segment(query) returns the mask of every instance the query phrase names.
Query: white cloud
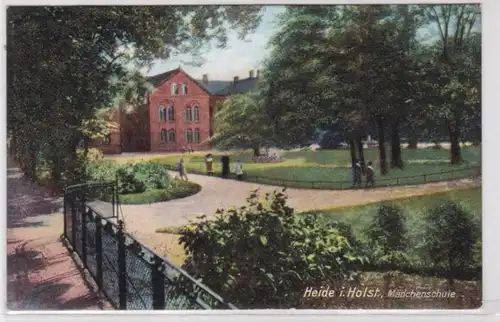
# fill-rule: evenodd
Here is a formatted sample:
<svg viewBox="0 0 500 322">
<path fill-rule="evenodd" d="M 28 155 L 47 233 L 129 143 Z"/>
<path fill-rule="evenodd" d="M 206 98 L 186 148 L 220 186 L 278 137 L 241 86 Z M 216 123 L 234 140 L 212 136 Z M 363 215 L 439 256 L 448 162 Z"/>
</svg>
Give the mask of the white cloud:
<svg viewBox="0 0 500 322">
<path fill-rule="evenodd" d="M 276 14 L 284 11 L 284 7 L 272 6 L 266 8 L 264 13 L 263 20 L 256 32 L 248 37 L 249 41 L 239 40 L 235 31 L 229 32 L 228 46 L 224 49 L 211 48 L 204 56 L 206 62 L 200 67 L 190 66 L 182 63 L 185 61 L 191 61 L 190 55 L 180 55 L 172 58 L 167 61 L 163 61 L 156 62 L 152 69 L 148 73 L 148 75 L 155 75 L 181 66 L 187 72 L 195 78 L 201 78 L 202 74 L 208 74 L 210 80 L 232 80 L 235 75 L 241 78 L 248 77 L 248 71 L 251 69 L 258 69 L 262 60 L 266 57 L 268 52 L 266 48 L 269 40 L 276 30 L 276 26 L 274 22 Z"/>
</svg>

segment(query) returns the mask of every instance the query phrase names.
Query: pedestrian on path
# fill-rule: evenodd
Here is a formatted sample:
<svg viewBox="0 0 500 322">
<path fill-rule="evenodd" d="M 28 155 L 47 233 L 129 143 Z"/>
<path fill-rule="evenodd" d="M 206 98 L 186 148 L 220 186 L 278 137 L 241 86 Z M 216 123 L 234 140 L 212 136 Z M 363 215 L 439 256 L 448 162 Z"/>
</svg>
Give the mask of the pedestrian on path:
<svg viewBox="0 0 500 322">
<path fill-rule="evenodd" d="M 206 171 L 208 175 L 213 176 L 214 172 L 213 171 L 213 157 L 211 153 L 210 153 L 206 155 L 205 159 L 206 167 Z"/>
<path fill-rule="evenodd" d="M 178 169 L 180 178 L 186 180 L 184 181 L 188 181 L 188 179 L 187 175 L 183 161 L 183 159 L 181 158 L 178 164 Z"/>
<path fill-rule="evenodd" d="M 375 184 L 375 179 L 374 181 L 375 173 L 374 169 L 372 163 L 373 162 L 368 162 L 366 178 L 366 187 L 371 186 L 372 188 Z"/>
<path fill-rule="evenodd" d="M 221 159 L 222 169 L 222 178 L 227 179 L 229 175 L 230 169 L 230 159 L 226 152 L 224 154 Z"/>
<path fill-rule="evenodd" d="M 239 160 L 238 159 L 235 163 L 234 167 L 235 171 L 236 178 L 241 181 L 243 178 L 244 173 L 243 171 L 243 167 Z"/>
<path fill-rule="evenodd" d="M 359 160 L 356 160 L 355 166 L 353 170 L 353 176 L 354 180 L 353 185 L 354 188 L 359 187 L 357 188 L 361 187 L 361 178 L 362 170 L 361 165 Z"/>
</svg>

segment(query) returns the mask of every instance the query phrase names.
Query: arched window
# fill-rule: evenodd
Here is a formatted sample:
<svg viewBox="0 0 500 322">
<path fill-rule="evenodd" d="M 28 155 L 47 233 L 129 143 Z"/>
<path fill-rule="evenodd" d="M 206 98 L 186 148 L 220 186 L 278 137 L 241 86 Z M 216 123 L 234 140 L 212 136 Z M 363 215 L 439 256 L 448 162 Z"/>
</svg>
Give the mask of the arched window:
<svg viewBox="0 0 500 322">
<path fill-rule="evenodd" d="M 187 142 L 192 143 L 193 141 L 193 133 L 191 129 L 187 129 L 186 132 L 186 138 Z"/>
<path fill-rule="evenodd" d="M 194 141 L 195 143 L 199 143 L 200 141 L 200 133 L 199 129 L 195 129 L 194 134 Z"/>
<path fill-rule="evenodd" d="M 175 119 L 174 109 L 172 105 L 168 105 L 167 110 L 167 118 L 165 118 L 169 121 L 174 121 Z"/>
<path fill-rule="evenodd" d="M 174 83 L 170 86 L 172 86 L 171 91 L 172 89 L 172 96 L 177 96 L 178 94 L 178 87 L 176 83 Z"/>
<path fill-rule="evenodd" d="M 196 105 L 194 105 L 193 112 L 193 120 L 196 121 L 194 122 L 199 121 L 199 107 Z"/>
<path fill-rule="evenodd" d="M 160 140 L 162 141 L 166 141 L 167 139 L 167 131 L 164 129 L 162 129 L 160 133 Z"/>
<path fill-rule="evenodd" d="M 192 110 L 190 106 L 186 106 L 185 115 L 185 120 L 190 122 L 191 120 L 192 122 Z"/>
<path fill-rule="evenodd" d="M 168 129 L 168 141 L 171 142 L 175 142 L 175 131 L 174 129 L 170 129 L 169 131 Z"/>
<path fill-rule="evenodd" d="M 165 110 L 165 106 L 163 105 L 159 105 L 158 112 L 159 116 L 159 120 L 161 121 L 165 121 L 166 119 Z"/>
<path fill-rule="evenodd" d="M 188 94 L 187 84 L 183 83 L 182 86 L 182 95 L 184 95 L 184 96 Z"/>
</svg>

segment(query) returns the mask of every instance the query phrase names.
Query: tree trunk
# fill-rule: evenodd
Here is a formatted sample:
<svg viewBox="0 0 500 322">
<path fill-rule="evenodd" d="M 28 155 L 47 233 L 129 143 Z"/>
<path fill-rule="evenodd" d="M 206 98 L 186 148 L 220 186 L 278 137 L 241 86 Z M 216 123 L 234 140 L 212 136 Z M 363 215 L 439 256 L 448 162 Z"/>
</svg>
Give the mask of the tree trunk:
<svg viewBox="0 0 500 322">
<path fill-rule="evenodd" d="M 448 127 L 451 147 L 450 145 L 450 163 L 453 164 L 457 164 L 461 163 L 462 159 L 461 157 L 460 138 L 460 134 L 459 130 L 456 126 L 452 125 L 449 125 Z"/>
<path fill-rule="evenodd" d="M 391 124 L 391 168 L 394 168 L 403 169 L 404 165 L 401 154 L 401 145 L 399 127 L 399 121 L 397 120 Z"/>
<path fill-rule="evenodd" d="M 356 139 L 356 143 L 358 151 L 359 159 L 361 166 L 362 173 L 365 174 L 366 170 L 366 167 L 364 155 L 364 151 L 362 139 L 363 138 L 359 137 Z"/>
<path fill-rule="evenodd" d="M 251 148 L 253 149 L 253 156 L 256 157 L 260 156 L 260 149 L 258 146 L 256 147 Z"/>
<path fill-rule="evenodd" d="M 352 140 L 349 140 L 350 153 L 351 159 L 351 161 L 353 176 L 355 172 L 356 162 L 356 149 L 354 140 L 350 139 Z"/>
<path fill-rule="evenodd" d="M 377 121 L 378 141 L 379 151 L 380 167 L 381 175 L 386 175 L 387 173 L 387 168 L 386 153 L 385 142 L 384 125 L 383 118 L 381 117 L 377 117 Z"/>
<path fill-rule="evenodd" d="M 411 134 L 409 138 L 409 142 L 408 149 L 417 149 L 418 142 L 418 138 L 417 138 L 416 134 Z"/>
</svg>

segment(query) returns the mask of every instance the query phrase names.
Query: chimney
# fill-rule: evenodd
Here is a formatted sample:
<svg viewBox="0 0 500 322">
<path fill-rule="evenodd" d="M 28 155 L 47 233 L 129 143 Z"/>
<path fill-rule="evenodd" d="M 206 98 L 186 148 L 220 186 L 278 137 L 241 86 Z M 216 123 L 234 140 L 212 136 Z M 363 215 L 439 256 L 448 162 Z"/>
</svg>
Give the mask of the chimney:
<svg viewBox="0 0 500 322">
<path fill-rule="evenodd" d="M 260 70 L 257 70 L 256 73 L 256 78 L 260 78 Z"/>
<path fill-rule="evenodd" d="M 249 77 L 250 79 L 254 78 L 254 71 L 255 70 L 251 69 L 249 71 Z"/>
<path fill-rule="evenodd" d="M 239 81 L 239 77 L 237 76 L 235 76 L 233 80 L 234 84 L 235 84 Z"/>
<path fill-rule="evenodd" d="M 207 82 L 208 84 L 208 74 L 203 74 L 202 77 L 202 82 L 206 84 Z"/>
</svg>

